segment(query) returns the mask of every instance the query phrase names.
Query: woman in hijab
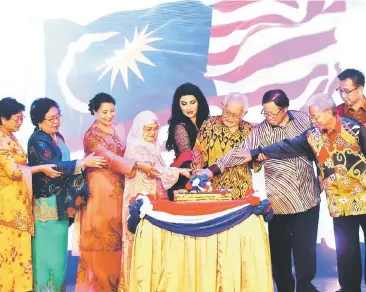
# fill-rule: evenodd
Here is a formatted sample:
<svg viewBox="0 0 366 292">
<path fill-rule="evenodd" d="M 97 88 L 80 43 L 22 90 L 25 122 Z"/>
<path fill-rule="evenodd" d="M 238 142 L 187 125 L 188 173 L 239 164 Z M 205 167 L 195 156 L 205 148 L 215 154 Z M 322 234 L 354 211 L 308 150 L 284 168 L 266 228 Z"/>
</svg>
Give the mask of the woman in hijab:
<svg viewBox="0 0 366 292">
<path fill-rule="evenodd" d="M 182 168 L 167 167 L 160 153 L 160 146 L 157 140 L 160 127 L 157 117 L 152 111 L 143 111 L 136 116 L 127 138 L 125 157 L 153 163 L 155 169 L 159 171 L 159 176 L 152 176 L 137 170 L 135 177 L 126 178 L 125 190 L 123 198 L 122 221 L 122 239 L 123 251 L 122 270 L 119 291 L 129 291 L 129 274 L 131 263 L 131 254 L 134 235 L 127 230 L 127 218 L 129 214 L 128 208 L 130 199 L 139 193 L 151 194 L 158 200 L 168 200 L 167 190 L 176 183 L 180 175 L 190 177 L 190 169 Z"/>
</svg>

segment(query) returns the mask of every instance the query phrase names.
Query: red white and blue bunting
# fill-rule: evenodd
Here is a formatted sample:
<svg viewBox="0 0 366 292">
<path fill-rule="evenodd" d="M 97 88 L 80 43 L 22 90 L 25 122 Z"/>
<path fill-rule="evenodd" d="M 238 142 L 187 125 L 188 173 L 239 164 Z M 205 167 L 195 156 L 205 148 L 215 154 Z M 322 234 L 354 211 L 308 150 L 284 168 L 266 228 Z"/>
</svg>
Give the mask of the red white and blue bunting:
<svg viewBox="0 0 366 292">
<path fill-rule="evenodd" d="M 267 222 L 271 220 L 273 216 L 273 211 L 270 203 L 267 199 L 260 201 L 260 199 L 250 194 L 244 199 L 230 201 L 212 202 L 202 202 L 178 203 L 167 201 L 155 201 L 152 196 L 139 194 L 130 201 L 129 209 L 130 215 L 128 219 L 128 231 L 135 233 L 138 224 L 142 218 L 146 219 L 152 224 L 166 230 L 183 235 L 202 237 L 208 236 L 222 232 L 239 224 L 252 215 L 263 215 L 265 221 Z"/>
</svg>

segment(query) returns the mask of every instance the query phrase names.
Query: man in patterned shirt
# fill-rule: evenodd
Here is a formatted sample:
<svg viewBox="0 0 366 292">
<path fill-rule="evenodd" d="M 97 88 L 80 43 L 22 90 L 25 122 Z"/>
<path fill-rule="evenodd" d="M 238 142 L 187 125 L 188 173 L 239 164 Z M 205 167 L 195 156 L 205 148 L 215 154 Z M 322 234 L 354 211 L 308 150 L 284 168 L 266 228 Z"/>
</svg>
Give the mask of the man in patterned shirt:
<svg viewBox="0 0 366 292">
<path fill-rule="evenodd" d="M 224 98 L 223 105 L 223 112 L 221 116 L 217 116 L 211 117 L 203 123 L 197 137 L 193 151 L 192 164 L 191 166 L 194 172 L 210 165 L 217 159 L 230 151 L 234 147 L 239 146 L 252 131 L 254 126 L 242 120 L 248 108 L 248 104 L 247 97 L 239 93 L 230 93 Z M 218 189 L 223 188 L 232 190 L 233 199 L 236 199 L 245 197 L 247 190 L 252 188 L 252 178 L 250 168 L 246 165 L 239 165 L 216 177 L 212 181 L 212 187 Z M 255 163 L 254 166 L 255 171 L 260 170 L 260 163 Z"/>
<path fill-rule="evenodd" d="M 347 69 L 338 75 L 339 82 L 339 86 L 337 89 L 337 91 L 345 102 L 337 106 L 337 115 L 352 118 L 356 120 L 364 126 L 366 125 L 366 99 L 363 94 L 363 91 L 365 83 L 365 78 L 362 72 L 354 69 Z"/>
<path fill-rule="evenodd" d="M 265 181 L 268 198 L 272 203 L 275 214 L 268 226 L 271 252 L 273 275 L 277 288 L 279 292 L 295 291 L 295 283 L 292 273 L 291 251 L 293 253 L 296 275 L 296 291 L 318 291 L 311 283 L 316 274 L 316 247 L 319 213 L 320 191 L 315 176 L 313 158 L 305 155 L 297 158 L 289 158 L 284 160 L 270 159 L 264 162 Z M 262 102 L 263 108 L 262 113 L 266 119 L 255 127 L 253 131 L 239 147 L 251 149 L 267 146 L 280 141 L 296 137 L 312 126 L 310 118 L 306 113 L 292 110 L 288 110 L 289 100 L 286 94 L 281 89 L 267 91 L 263 97 Z M 232 167 L 242 164 L 242 160 L 234 156 L 236 149 L 219 159 L 205 171 L 209 176 L 227 172 Z"/>
<path fill-rule="evenodd" d="M 336 116 L 336 105 L 330 96 L 323 94 L 317 94 L 308 101 L 310 115 L 316 126 L 306 131 L 295 139 L 284 140 L 280 142 L 266 147 L 249 150 L 243 149 L 235 155 L 241 158 L 244 163 L 256 158 L 261 153 L 268 157 L 280 159 L 302 155 L 315 155 L 323 180 L 323 184 L 327 198 L 329 211 L 333 219 L 336 247 L 339 282 L 341 286 L 341 291 L 348 291 L 357 292 L 361 291 L 362 268 L 360 251 L 359 232 L 360 225 L 366 232 L 366 130 L 357 120 Z"/>
</svg>

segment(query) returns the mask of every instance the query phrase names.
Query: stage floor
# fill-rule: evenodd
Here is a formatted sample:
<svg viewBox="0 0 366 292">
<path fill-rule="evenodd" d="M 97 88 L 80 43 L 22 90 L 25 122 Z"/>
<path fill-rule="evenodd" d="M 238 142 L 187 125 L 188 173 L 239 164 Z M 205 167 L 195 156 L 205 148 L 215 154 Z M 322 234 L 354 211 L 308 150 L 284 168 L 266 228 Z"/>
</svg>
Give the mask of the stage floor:
<svg viewBox="0 0 366 292">
<path fill-rule="evenodd" d="M 339 289 L 338 281 L 337 278 L 316 278 L 313 282 L 314 284 L 320 291 L 325 292 L 333 292 Z M 71 285 L 68 285 L 66 289 L 66 292 L 74 292 L 75 290 L 75 286 Z M 366 285 L 363 285 L 362 287 L 362 291 L 366 291 Z"/>
</svg>

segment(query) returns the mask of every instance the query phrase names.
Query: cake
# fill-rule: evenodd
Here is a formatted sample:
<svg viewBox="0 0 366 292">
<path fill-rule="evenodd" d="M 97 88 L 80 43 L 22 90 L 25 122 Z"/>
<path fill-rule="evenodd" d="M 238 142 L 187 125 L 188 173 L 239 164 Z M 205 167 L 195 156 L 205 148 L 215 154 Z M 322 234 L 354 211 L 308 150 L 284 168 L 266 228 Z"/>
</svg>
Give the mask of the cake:
<svg viewBox="0 0 366 292">
<path fill-rule="evenodd" d="M 232 194 L 230 190 L 226 190 L 222 189 L 218 190 L 212 190 L 205 192 L 189 191 L 185 189 L 181 189 L 179 190 L 175 190 L 174 193 L 174 201 L 177 202 L 204 202 L 223 201 L 232 200 Z"/>
<path fill-rule="evenodd" d="M 212 189 L 211 184 L 206 174 L 195 174 L 190 177 L 190 179 L 185 186 L 187 188 L 185 189 L 174 190 L 174 202 L 202 202 L 223 201 L 232 200 L 232 194 L 230 190 L 224 189 Z"/>
</svg>

